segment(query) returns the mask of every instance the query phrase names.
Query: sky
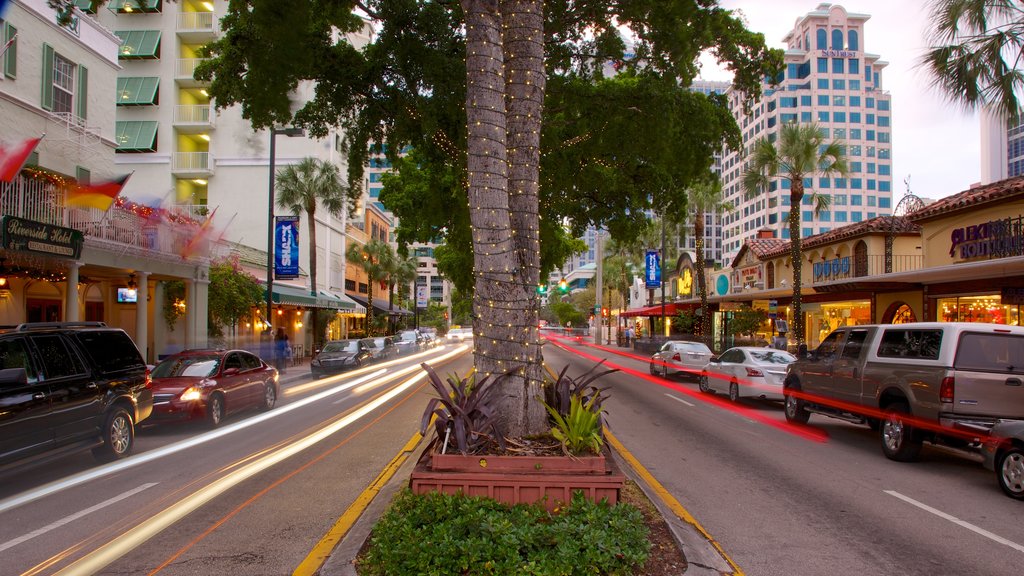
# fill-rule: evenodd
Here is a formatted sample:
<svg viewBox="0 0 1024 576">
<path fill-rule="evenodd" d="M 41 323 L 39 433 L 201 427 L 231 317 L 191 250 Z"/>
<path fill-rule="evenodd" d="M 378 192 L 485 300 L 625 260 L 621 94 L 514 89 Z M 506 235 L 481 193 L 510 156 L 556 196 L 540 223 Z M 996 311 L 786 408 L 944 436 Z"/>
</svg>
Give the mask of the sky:
<svg viewBox="0 0 1024 576">
<path fill-rule="evenodd" d="M 916 64 L 927 48 L 928 13 L 926 0 L 851 0 L 846 2 L 830 2 L 851 12 L 869 15 L 862 38 L 863 50 L 889 63 L 882 73 L 882 88 L 892 94 L 893 190 L 894 204 L 905 194 L 904 180 L 909 177 L 910 190 L 919 197 L 937 199 L 963 191 L 980 180 L 980 127 L 977 113 L 965 111 L 949 102 L 931 87 L 929 75 Z M 764 34 L 766 43 L 773 48 L 786 48 L 782 40 L 798 19 L 814 9 L 821 3 L 813 0 L 719 0 L 723 8 L 741 11 L 749 29 Z M 716 66 L 712 57 L 702 62 L 702 80 L 730 80 L 730 75 Z"/>
</svg>

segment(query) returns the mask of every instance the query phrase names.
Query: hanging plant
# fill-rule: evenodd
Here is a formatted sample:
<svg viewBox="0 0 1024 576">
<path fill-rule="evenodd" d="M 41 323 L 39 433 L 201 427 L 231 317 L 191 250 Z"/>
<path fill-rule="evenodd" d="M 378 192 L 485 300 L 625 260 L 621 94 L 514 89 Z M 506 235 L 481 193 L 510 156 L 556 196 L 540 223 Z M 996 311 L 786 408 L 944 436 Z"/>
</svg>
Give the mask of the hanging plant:
<svg viewBox="0 0 1024 576">
<path fill-rule="evenodd" d="M 184 281 L 177 280 L 162 282 L 164 292 L 163 311 L 164 318 L 170 331 L 174 331 L 177 319 L 185 314 L 185 285 Z"/>
</svg>

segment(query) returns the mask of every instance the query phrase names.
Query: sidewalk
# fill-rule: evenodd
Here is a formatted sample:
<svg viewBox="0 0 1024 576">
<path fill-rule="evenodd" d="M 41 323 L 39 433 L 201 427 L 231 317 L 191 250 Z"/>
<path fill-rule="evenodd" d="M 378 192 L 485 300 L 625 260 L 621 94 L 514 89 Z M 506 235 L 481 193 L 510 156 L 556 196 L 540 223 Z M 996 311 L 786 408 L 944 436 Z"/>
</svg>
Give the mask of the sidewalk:
<svg viewBox="0 0 1024 576">
<path fill-rule="evenodd" d="M 356 576 L 355 559 L 373 528 L 397 492 L 407 484 L 423 445 L 417 433 L 364 492 L 320 541 L 294 575 Z M 688 566 L 686 574 L 708 575 L 741 574 L 700 524 L 689 513 L 610 432 L 606 431 L 612 452 L 623 472 L 640 487 L 662 514 L 684 553 Z M 616 357 L 610 352 L 589 348 L 588 353 L 611 359 Z M 363 510 L 359 502 L 368 503 Z"/>
</svg>

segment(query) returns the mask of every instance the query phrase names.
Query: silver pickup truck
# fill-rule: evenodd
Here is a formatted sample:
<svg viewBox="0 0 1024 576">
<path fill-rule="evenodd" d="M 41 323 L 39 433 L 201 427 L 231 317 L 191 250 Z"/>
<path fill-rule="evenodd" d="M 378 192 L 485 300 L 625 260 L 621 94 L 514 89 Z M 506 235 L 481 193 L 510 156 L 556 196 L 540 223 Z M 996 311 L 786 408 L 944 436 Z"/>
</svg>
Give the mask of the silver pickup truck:
<svg viewBox="0 0 1024 576">
<path fill-rule="evenodd" d="M 834 330 L 814 351 L 798 353 L 798 360 L 789 365 L 784 383 L 785 415 L 790 422 L 806 423 L 812 413 L 867 424 L 880 432 L 882 450 L 888 458 L 900 461 L 916 460 L 923 441 L 963 447 L 977 443 L 998 420 L 1024 420 L 1024 327 L 973 323 L 910 323 L 906 324 L 845 326 Z"/>
</svg>

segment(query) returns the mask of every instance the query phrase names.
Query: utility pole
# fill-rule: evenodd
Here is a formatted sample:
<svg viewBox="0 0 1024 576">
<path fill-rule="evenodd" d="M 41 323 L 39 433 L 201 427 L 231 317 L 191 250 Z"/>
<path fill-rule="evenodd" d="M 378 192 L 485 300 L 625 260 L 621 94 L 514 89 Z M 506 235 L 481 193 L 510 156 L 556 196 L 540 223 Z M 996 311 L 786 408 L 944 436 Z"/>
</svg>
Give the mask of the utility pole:
<svg viewBox="0 0 1024 576">
<path fill-rule="evenodd" d="M 602 345 L 602 336 L 601 331 L 603 319 L 603 308 L 602 304 L 603 282 L 602 229 L 598 227 L 596 233 L 596 278 L 595 301 L 595 328 L 594 341 L 595 345 Z"/>
<path fill-rule="evenodd" d="M 661 304 L 661 317 L 662 333 L 666 332 L 667 325 L 665 315 L 666 310 L 665 299 L 665 261 L 667 256 L 666 247 L 665 215 L 662 215 L 661 228 L 661 260 L 660 264 Z"/>
</svg>

